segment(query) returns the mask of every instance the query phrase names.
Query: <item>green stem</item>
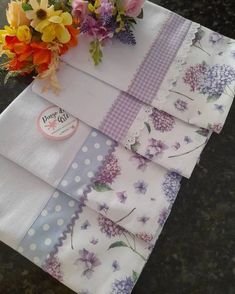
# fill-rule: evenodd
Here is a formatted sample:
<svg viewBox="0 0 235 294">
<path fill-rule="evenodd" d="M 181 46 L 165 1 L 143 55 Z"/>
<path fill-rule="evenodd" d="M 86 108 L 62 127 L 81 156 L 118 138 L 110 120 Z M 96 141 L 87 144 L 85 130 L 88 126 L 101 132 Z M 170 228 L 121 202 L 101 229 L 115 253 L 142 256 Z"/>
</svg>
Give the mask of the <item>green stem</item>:
<svg viewBox="0 0 235 294">
<path fill-rule="evenodd" d="M 122 221 L 133 213 L 136 208 L 133 208 L 129 213 L 114 223 L 118 223 Z"/>
<path fill-rule="evenodd" d="M 133 248 L 124 232 L 123 233 L 123 234 L 128 244 L 128 248 L 130 249 L 136 254 L 140 257 L 146 262 L 147 260 L 143 255 L 136 250 L 136 248 Z"/>
<path fill-rule="evenodd" d="M 192 101 L 193 101 L 195 100 L 190 97 L 177 91 L 169 90 L 171 92 L 182 96 Z"/>
<path fill-rule="evenodd" d="M 178 154 L 179 155 L 168 156 L 168 158 L 174 158 L 186 155 L 193 152 L 194 151 L 205 145 L 206 145 L 207 141 L 206 139 L 206 142 L 202 143 L 204 144 L 201 144 L 193 149 L 184 153 Z"/>
<path fill-rule="evenodd" d="M 197 48 L 205 53 L 209 56 L 211 56 L 211 54 L 209 53 L 201 47 L 196 45 L 197 44 L 192 45 L 196 48 Z"/>
</svg>

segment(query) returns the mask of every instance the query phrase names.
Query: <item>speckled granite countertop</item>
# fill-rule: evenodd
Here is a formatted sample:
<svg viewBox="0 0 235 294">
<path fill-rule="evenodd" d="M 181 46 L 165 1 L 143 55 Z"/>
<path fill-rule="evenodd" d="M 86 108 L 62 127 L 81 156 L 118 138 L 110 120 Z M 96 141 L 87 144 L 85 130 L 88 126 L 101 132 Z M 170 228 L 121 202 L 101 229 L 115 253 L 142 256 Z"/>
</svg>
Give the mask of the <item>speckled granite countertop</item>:
<svg viewBox="0 0 235 294">
<path fill-rule="evenodd" d="M 214 135 L 203 153 L 200 163 L 195 170 L 190 180 L 183 180 L 182 187 L 172 211 L 154 250 L 132 294 L 235 294 L 235 288 L 235 144 L 235 103 L 229 115 L 226 125 L 221 135 Z M 72 294 L 73 292 L 56 281 L 23 257 L 5 245 L 0 242 L 0 293 L 8 294 Z M 231 37 L 235 38 L 235 0 L 200 0 L 196 1 L 180 0 L 162 0 L 157 3 L 182 15 Z M 0 112 L 19 94 L 30 81 L 29 78 L 12 80 L 7 86 L 3 88 L 3 77 L 0 75 Z M 0 0 L 0 24 L 4 25 L 4 11 L 8 0 Z"/>
</svg>

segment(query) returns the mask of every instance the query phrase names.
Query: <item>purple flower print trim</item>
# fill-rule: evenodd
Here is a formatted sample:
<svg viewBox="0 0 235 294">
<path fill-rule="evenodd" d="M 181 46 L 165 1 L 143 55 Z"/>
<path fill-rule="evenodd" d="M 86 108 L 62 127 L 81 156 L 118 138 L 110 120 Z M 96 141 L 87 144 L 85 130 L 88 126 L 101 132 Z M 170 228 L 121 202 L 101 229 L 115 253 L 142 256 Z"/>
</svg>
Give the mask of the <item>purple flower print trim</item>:
<svg viewBox="0 0 235 294">
<path fill-rule="evenodd" d="M 133 159 L 137 162 L 137 169 L 144 171 L 146 169 L 147 165 L 150 161 L 150 160 L 136 153 L 130 158 Z"/>
<path fill-rule="evenodd" d="M 105 234 L 106 234 L 107 237 L 112 238 L 110 237 L 120 236 L 125 230 L 121 227 L 109 219 L 104 217 L 105 216 L 99 215 L 98 218 L 98 222 L 100 229 L 101 232 Z"/>
<path fill-rule="evenodd" d="M 134 182 L 134 187 L 137 194 L 146 194 L 148 185 L 147 184 L 147 183 L 142 180 L 137 182 L 135 184 Z"/>
<path fill-rule="evenodd" d="M 162 154 L 164 150 L 168 149 L 168 147 L 163 141 L 154 139 L 155 138 L 151 138 L 150 140 L 149 138 L 149 144 L 148 144 L 145 156 L 150 159 L 151 159 L 155 156 L 158 156 Z"/>
<path fill-rule="evenodd" d="M 127 277 L 124 279 L 120 280 L 116 279 L 112 286 L 112 289 L 111 294 L 129 294 L 131 293 L 133 288 L 135 284 L 135 282 L 132 277 Z"/>
<path fill-rule="evenodd" d="M 81 261 L 83 263 L 84 267 L 83 275 L 89 279 L 91 278 L 93 273 L 94 273 L 94 268 L 99 266 L 101 263 L 94 253 L 90 252 L 84 248 L 85 249 L 79 250 L 79 252 L 80 258 L 77 259 L 74 264 L 76 265 L 80 265 Z"/>
<path fill-rule="evenodd" d="M 53 256 L 51 256 L 47 259 L 45 264 L 42 267 L 43 270 L 47 272 L 56 279 L 60 281 L 61 283 L 63 280 L 63 274 L 61 270 L 61 264 L 57 255 Z"/>
<path fill-rule="evenodd" d="M 169 203 L 173 204 L 174 201 L 180 188 L 180 185 L 181 177 L 178 173 L 169 171 L 166 175 L 165 178 L 165 179 L 162 184 L 162 188 L 166 198 Z"/>
<path fill-rule="evenodd" d="M 163 111 L 157 110 L 159 109 L 154 108 L 152 114 L 150 114 L 150 117 L 154 126 L 154 128 L 162 133 L 171 131 L 174 128 L 175 120 L 172 116 Z"/>
<path fill-rule="evenodd" d="M 118 164 L 118 159 L 116 158 L 114 154 L 110 154 L 107 158 L 104 164 L 96 178 L 95 182 L 97 182 L 103 184 L 111 184 L 113 183 L 117 176 L 121 174 L 121 170 Z"/>
<path fill-rule="evenodd" d="M 188 103 L 180 99 L 177 99 L 174 104 L 175 107 L 178 111 L 183 112 L 187 110 L 188 108 Z"/>
</svg>

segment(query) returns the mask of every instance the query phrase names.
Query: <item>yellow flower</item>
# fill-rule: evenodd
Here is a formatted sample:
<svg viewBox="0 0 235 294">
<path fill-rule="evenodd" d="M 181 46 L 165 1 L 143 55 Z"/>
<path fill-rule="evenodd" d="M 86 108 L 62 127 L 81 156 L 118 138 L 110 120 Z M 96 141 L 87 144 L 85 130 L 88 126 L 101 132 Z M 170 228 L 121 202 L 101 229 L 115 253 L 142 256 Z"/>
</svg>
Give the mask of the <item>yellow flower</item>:
<svg viewBox="0 0 235 294">
<path fill-rule="evenodd" d="M 71 16 L 68 12 L 64 12 L 60 11 L 60 13 L 56 15 L 54 15 L 40 22 L 35 28 L 38 32 L 42 33 L 42 41 L 47 42 L 53 42 L 56 38 L 59 42 L 64 44 L 69 42 L 71 38 L 71 36 L 66 26 L 71 25 L 73 21 Z"/>
<path fill-rule="evenodd" d="M 26 11 L 26 15 L 29 20 L 31 20 L 31 26 L 35 28 L 41 21 L 45 20 L 50 17 L 58 13 L 56 10 L 55 12 L 54 7 L 52 4 L 49 8 L 48 5 L 48 0 L 40 0 L 40 2 L 39 2 L 36 0 L 29 0 L 28 4 L 30 4 L 32 8 L 32 10 L 30 10 Z M 60 13 L 62 12 L 60 11 L 58 12 Z"/>
<path fill-rule="evenodd" d="M 17 0 L 15 1 L 11 1 L 8 5 L 8 9 L 6 13 L 7 19 L 8 22 L 11 27 L 16 28 L 21 25 L 27 25 L 29 24 L 29 20 L 28 20 L 24 11 L 22 8 L 22 2 Z"/>
<path fill-rule="evenodd" d="M 15 36 L 16 34 L 16 30 L 8 26 L 4 26 L 4 29 L 2 30 L 0 30 L 0 43 L 4 43 L 5 41 L 5 36 Z"/>
<path fill-rule="evenodd" d="M 21 26 L 17 29 L 17 38 L 21 41 L 27 43 L 25 44 L 29 44 L 32 38 L 32 35 L 29 27 L 25 25 Z"/>
</svg>

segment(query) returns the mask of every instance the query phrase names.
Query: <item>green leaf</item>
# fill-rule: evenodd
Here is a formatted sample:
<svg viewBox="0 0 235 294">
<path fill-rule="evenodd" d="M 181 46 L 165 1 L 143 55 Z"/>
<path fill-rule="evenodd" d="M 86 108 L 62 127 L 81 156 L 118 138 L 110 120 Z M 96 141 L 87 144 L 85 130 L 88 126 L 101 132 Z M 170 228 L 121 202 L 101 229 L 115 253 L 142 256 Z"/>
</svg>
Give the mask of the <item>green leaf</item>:
<svg viewBox="0 0 235 294">
<path fill-rule="evenodd" d="M 144 15 L 144 11 L 142 7 L 141 12 L 137 17 L 137 18 L 142 19 L 143 19 Z"/>
<path fill-rule="evenodd" d="M 149 133 L 151 133 L 151 128 L 149 123 L 146 122 L 144 123 Z"/>
<path fill-rule="evenodd" d="M 137 152 L 140 145 L 140 144 L 137 140 L 135 143 L 131 145 L 131 149 L 133 152 Z"/>
<path fill-rule="evenodd" d="M 220 95 L 215 95 L 211 96 L 208 96 L 207 99 L 208 104 L 209 102 L 213 102 L 219 99 L 220 97 Z"/>
<path fill-rule="evenodd" d="M 92 187 L 93 187 L 94 190 L 98 192 L 103 192 L 112 190 L 107 184 L 101 183 L 95 182 L 97 183 L 94 183 Z"/>
<path fill-rule="evenodd" d="M 98 41 L 100 40 L 95 39 L 97 40 L 95 40 L 90 43 L 90 47 L 89 51 L 93 59 L 95 65 L 98 65 L 102 60 L 103 55 L 101 45 L 102 44 Z"/>
<path fill-rule="evenodd" d="M 9 79 L 14 77 L 18 77 L 16 76 L 20 75 L 21 71 L 9 71 L 6 75 L 4 79 L 4 85 L 6 85 Z"/>
<path fill-rule="evenodd" d="M 125 242 L 121 241 L 118 241 L 113 243 L 109 246 L 108 250 L 113 248 L 120 247 L 128 247 L 128 246 Z"/>
<path fill-rule="evenodd" d="M 138 279 L 139 277 L 139 274 L 135 271 L 133 270 L 132 274 L 132 278 L 135 283 Z"/>
<path fill-rule="evenodd" d="M 33 10 L 32 6 L 30 4 L 26 3 L 22 3 L 22 9 L 25 11 Z"/>
</svg>

